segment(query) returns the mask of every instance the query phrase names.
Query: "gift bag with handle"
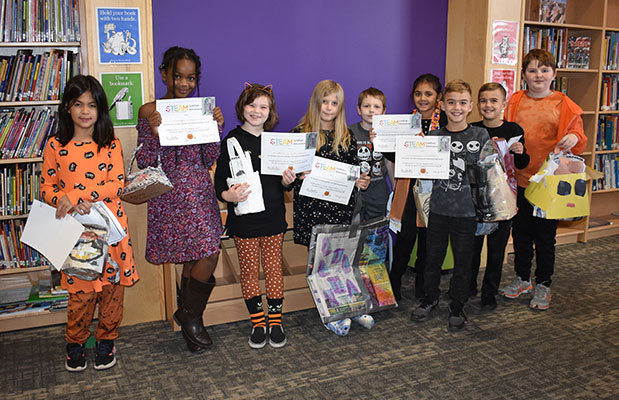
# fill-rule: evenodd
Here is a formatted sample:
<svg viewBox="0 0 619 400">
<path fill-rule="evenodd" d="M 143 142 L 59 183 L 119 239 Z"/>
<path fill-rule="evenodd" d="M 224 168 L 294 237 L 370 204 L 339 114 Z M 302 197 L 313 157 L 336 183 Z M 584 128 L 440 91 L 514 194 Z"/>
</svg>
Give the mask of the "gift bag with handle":
<svg viewBox="0 0 619 400">
<path fill-rule="evenodd" d="M 251 192 L 246 200 L 235 205 L 234 210 L 236 215 L 241 215 L 261 212 L 265 210 L 259 171 L 253 171 L 250 152 L 243 150 L 236 138 L 232 137 L 227 140 L 227 147 L 229 155 L 229 164 L 232 177 L 226 179 L 226 181 L 229 188 L 236 184 L 248 183 L 250 185 L 249 189 Z"/>
</svg>

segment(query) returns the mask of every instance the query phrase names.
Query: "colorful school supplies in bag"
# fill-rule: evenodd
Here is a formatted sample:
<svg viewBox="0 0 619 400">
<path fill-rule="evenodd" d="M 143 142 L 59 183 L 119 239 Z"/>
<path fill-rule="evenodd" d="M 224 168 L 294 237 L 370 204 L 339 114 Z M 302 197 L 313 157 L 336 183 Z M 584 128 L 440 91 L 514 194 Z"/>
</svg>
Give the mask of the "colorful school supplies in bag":
<svg viewBox="0 0 619 400">
<path fill-rule="evenodd" d="M 534 206 L 534 216 L 547 219 L 571 219 L 583 217 L 589 215 L 589 201 L 587 180 L 599 176 L 598 172 L 587 167 L 583 158 L 571 154 L 559 153 L 550 153 L 536 174 L 529 179 L 529 184 L 525 191 L 525 197 Z"/>
<path fill-rule="evenodd" d="M 469 180 L 474 203 L 478 220 L 482 222 L 492 222 L 508 220 L 515 216 L 517 211 L 516 197 L 509 184 L 507 175 L 503 166 L 499 151 L 493 141 L 489 139 L 484 146 L 480 154 L 480 158 L 472 168 L 467 168 L 467 173 Z"/>
<path fill-rule="evenodd" d="M 150 166 L 131 173 L 131 169 L 137 153 L 142 146 L 142 143 L 134 149 L 127 171 L 123 193 L 121 197 L 122 200 L 133 204 L 140 204 L 168 192 L 173 189 L 173 185 L 169 180 L 162 168 L 161 159 L 158 154 L 158 165 L 155 167 Z"/>
<path fill-rule="evenodd" d="M 259 171 L 254 171 L 252 165 L 250 152 L 243 150 L 236 138 L 232 137 L 227 140 L 227 147 L 229 155 L 229 165 L 232 177 L 225 179 L 229 188 L 236 184 L 248 183 L 251 192 L 245 201 L 237 203 L 234 208 L 235 214 L 240 216 L 245 214 L 263 212 L 265 208 L 262 192 L 262 188 Z"/>
</svg>

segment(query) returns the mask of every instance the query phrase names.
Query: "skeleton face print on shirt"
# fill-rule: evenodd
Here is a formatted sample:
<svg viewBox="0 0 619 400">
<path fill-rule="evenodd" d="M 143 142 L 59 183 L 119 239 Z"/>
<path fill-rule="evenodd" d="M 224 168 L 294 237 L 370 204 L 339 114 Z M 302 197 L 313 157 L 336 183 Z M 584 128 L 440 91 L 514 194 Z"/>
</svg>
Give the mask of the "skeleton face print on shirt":
<svg viewBox="0 0 619 400">
<path fill-rule="evenodd" d="M 474 162 L 478 158 L 477 155 L 480 151 L 481 145 L 479 141 L 474 139 L 464 141 L 460 140 L 454 140 L 453 137 L 451 143 L 450 162 L 451 166 L 449 174 L 449 179 L 441 180 L 440 183 L 440 187 L 444 190 L 461 191 L 465 183 L 466 165 Z"/>
<path fill-rule="evenodd" d="M 372 157 L 372 153 L 371 149 L 367 146 L 361 146 L 358 148 L 357 153 L 358 159 L 361 161 L 370 161 L 371 157 Z"/>
</svg>

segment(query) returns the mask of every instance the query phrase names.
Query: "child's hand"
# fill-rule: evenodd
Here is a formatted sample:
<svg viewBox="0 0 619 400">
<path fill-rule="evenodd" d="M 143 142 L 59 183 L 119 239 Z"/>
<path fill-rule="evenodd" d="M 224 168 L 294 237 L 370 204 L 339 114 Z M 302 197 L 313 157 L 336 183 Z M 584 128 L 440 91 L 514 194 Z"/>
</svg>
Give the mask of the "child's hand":
<svg viewBox="0 0 619 400">
<path fill-rule="evenodd" d="M 305 179 L 306 175 L 308 175 L 312 172 L 310 170 L 297 174 L 296 177 L 297 179 L 301 180 Z"/>
<path fill-rule="evenodd" d="M 376 136 L 376 134 L 374 130 L 374 128 L 371 128 L 369 132 L 369 138 L 370 142 L 374 143 L 373 142 Z"/>
<path fill-rule="evenodd" d="M 88 201 L 83 201 L 83 202 L 74 207 L 74 211 L 81 215 L 88 214 L 89 214 L 92 206 L 92 202 Z"/>
<path fill-rule="evenodd" d="M 213 111 L 213 118 L 217 123 L 220 127 L 222 127 L 224 123 L 224 117 L 222 112 L 219 106 L 217 106 Z"/>
<path fill-rule="evenodd" d="M 510 151 L 516 154 L 523 154 L 524 150 L 524 147 L 522 143 L 520 142 L 514 142 L 510 148 Z"/>
<path fill-rule="evenodd" d="M 369 186 L 370 182 L 370 178 L 367 174 L 363 173 L 356 181 L 356 186 L 360 188 L 362 190 L 366 190 Z"/>
<path fill-rule="evenodd" d="M 236 184 L 229 188 L 228 190 L 224 191 L 221 195 L 224 200 L 229 203 L 239 203 L 245 201 L 248 197 L 251 191 L 247 189 L 251 186 L 247 183 L 243 183 L 241 184 Z"/>
<path fill-rule="evenodd" d="M 296 174 L 295 174 L 293 169 L 285 169 L 283 172 L 282 181 L 281 181 L 283 186 L 287 187 L 294 182 L 296 178 Z"/>
<path fill-rule="evenodd" d="M 570 133 L 570 134 L 565 135 L 557 144 L 554 152 L 557 153 L 561 150 L 569 151 L 572 148 L 578 143 L 578 137 L 574 134 Z"/>
<path fill-rule="evenodd" d="M 56 207 L 56 214 L 55 214 L 57 219 L 61 219 L 70 212 L 73 208 L 73 206 L 67 195 L 62 196 L 57 202 Z"/>
<path fill-rule="evenodd" d="M 158 111 L 154 111 L 149 115 L 147 119 L 153 136 L 158 137 L 158 126 L 160 126 L 162 121 L 161 115 Z"/>
</svg>

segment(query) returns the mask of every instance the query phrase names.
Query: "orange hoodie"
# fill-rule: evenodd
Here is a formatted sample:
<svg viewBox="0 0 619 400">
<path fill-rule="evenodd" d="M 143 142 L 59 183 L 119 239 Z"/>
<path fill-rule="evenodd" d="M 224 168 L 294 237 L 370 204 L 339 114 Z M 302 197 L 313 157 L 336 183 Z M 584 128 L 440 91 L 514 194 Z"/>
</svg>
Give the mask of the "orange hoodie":
<svg viewBox="0 0 619 400">
<path fill-rule="evenodd" d="M 528 179 L 537 172 L 550 152 L 552 152 L 558 142 L 566 135 L 572 133 L 578 137 L 578 142 L 571 150 L 575 155 L 584 152 L 587 141 L 583 127 L 583 122 L 581 116 L 583 112 L 581 108 L 566 95 L 559 92 L 552 92 L 563 97 L 560 102 L 561 106 L 556 136 L 552 135 L 541 135 L 536 132 L 532 132 L 525 130 L 525 143 L 527 152 L 530 156 L 530 161 L 527 167 L 523 169 L 516 169 L 516 178 L 519 186 L 523 187 L 527 187 L 529 183 Z M 527 91 L 518 91 L 512 95 L 505 111 L 505 120 L 517 122 L 515 120 L 520 102 Z"/>
</svg>

